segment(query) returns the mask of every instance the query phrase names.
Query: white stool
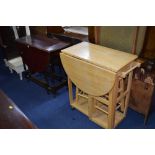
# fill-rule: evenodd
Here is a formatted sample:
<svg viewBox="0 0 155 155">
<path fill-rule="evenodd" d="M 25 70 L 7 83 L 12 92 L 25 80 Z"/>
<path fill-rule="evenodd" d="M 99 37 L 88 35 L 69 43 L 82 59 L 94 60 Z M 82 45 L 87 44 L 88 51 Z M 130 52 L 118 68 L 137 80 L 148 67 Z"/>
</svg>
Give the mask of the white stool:
<svg viewBox="0 0 155 155">
<path fill-rule="evenodd" d="M 4 60 L 6 65 L 10 70 L 11 73 L 13 73 L 13 70 L 17 72 L 18 75 L 19 73 L 20 79 L 21 81 L 23 79 L 22 74 L 22 73 L 24 70 L 23 62 L 21 57 L 16 57 L 18 58 L 14 58 L 9 60 Z"/>
</svg>

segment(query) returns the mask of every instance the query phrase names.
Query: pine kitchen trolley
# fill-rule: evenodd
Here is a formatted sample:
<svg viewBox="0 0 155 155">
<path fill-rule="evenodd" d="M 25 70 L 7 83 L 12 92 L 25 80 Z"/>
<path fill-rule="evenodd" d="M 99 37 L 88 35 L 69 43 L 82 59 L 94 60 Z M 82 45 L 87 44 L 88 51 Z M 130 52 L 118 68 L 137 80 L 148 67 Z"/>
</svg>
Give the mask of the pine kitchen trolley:
<svg viewBox="0 0 155 155">
<path fill-rule="evenodd" d="M 127 53 L 109 48 L 101 46 L 86 42 L 80 43 L 65 49 L 63 49 L 60 55 L 63 66 L 68 76 L 69 98 L 71 107 L 75 108 L 89 117 L 89 119 L 104 128 L 114 128 L 125 118 L 127 110 L 130 93 L 133 71 L 135 68 L 140 66 L 139 62 L 134 62 L 137 56 L 132 54 Z M 76 94 L 74 100 L 72 86 L 73 82 L 76 87 Z"/>
</svg>

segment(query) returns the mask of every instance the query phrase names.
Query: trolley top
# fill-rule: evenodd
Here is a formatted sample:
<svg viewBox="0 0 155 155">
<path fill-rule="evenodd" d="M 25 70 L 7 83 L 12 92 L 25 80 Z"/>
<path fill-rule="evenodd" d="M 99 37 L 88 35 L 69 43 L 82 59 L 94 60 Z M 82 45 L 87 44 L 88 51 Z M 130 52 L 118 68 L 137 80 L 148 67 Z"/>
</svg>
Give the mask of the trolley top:
<svg viewBox="0 0 155 155">
<path fill-rule="evenodd" d="M 117 72 L 122 68 L 128 64 L 133 61 L 137 58 L 137 55 L 135 55 L 121 51 L 109 48 L 102 46 L 101 46 L 86 42 L 82 42 L 80 43 L 75 45 L 68 48 L 62 50 L 62 52 L 66 54 L 79 59 L 84 60 L 90 63 L 101 67 L 111 71 L 113 72 Z"/>
</svg>

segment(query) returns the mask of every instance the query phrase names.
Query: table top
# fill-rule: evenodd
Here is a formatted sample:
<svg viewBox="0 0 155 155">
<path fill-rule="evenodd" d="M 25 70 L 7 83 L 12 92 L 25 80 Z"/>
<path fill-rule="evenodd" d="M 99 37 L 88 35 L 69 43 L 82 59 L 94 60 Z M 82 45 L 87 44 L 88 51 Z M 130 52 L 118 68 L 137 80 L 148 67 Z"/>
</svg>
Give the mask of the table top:
<svg viewBox="0 0 155 155">
<path fill-rule="evenodd" d="M 35 126 L 24 114 L 15 104 L 1 89 L 0 91 L 0 129 L 31 129 L 36 128 Z"/>
<path fill-rule="evenodd" d="M 103 46 L 97 45 L 90 43 L 86 42 L 82 42 L 80 43 L 75 45 L 64 49 L 61 51 L 64 53 L 79 59 L 84 60 L 90 63 L 94 64 L 98 66 L 109 70 L 114 72 L 118 72 L 121 68 L 125 66 L 136 59 L 137 57 L 137 55 L 135 55 L 121 51 L 109 48 Z"/>
<path fill-rule="evenodd" d="M 27 45 L 31 46 L 29 47 L 34 47 L 47 52 L 51 52 L 55 51 L 60 50 L 69 46 L 71 43 L 63 41 L 57 38 L 50 38 L 43 36 L 33 35 L 29 35 L 31 36 L 20 37 L 22 38 L 16 39 L 17 44 L 18 43 L 21 43 Z"/>
</svg>

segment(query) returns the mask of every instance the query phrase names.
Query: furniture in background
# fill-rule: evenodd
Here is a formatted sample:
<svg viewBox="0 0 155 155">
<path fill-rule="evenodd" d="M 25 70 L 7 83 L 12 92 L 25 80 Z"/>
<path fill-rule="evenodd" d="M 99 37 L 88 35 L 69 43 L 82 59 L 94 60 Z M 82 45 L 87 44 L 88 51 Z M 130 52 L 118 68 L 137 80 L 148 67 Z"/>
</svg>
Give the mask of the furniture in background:
<svg viewBox="0 0 155 155">
<path fill-rule="evenodd" d="M 145 59 L 155 59 L 155 26 L 147 26 L 145 37 L 144 42 L 143 48 L 141 53 L 140 56 L 141 57 Z"/>
<path fill-rule="evenodd" d="M 50 36 L 50 34 L 54 34 L 61 35 L 67 38 L 68 37 L 69 38 L 76 39 L 82 41 L 88 41 L 88 35 L 85 34 L 75 33 L 75 30 L 74 32 L 68 31 L 64 31 L 68 28 L 60 26 L 47 26 L 47 36 Z"/>
<path fill-rule="evenodd" d="M 30 30 L 30 32 L 33 36 L 34 35 L 47 36 L 47 26 L 29 26 Z M 53 27 L 53 26 L 52 25 L 52 27 Z"/>
<path fill-rule="evenodd" d="M 1 89 L 0 92 L 0 129 L 35 129 L 36 127 L 25 115 L 16 105 Z"/>
<path fill-rule="evenodd" d="M 14 70 L 18 75 L 19 73 L 20 80 L 24 79 L 23 78 L 22 73 L 24 72 L 24 68 L 22 59 L 20 56 L 9 60 L 7 60 L 5 62 L 5 64 L 9 69 L 12 74 Z M 27 66 L 26 67 L 27 69 Z"/>
<path fill-rule="evenodd" d="M 53 92 L 51 93 L 56 94 L 57 90 L 66 85 L 66 80 L 64 76 L 58 75 L 55 71 L 55 62 L 56 60 L 59 56 L 60 50 L 65 48 L 71 45 L 71 43 L 63 40 L 63 41 L 55 37 L 53 38 L 48 38 L 44 36 L 40 36 L 32 35 L 31 36 L 27 36 L 17 39 L 16 42 L 17 48 L 19 49 L 21 56 L 23 60 L 24 66 L 27 65 L 28 69 L 26 73 L 26 77 L 36 83 L 45 88 L 48 92 Z M 41 73 L 43 76 L 43 80 L 35 76 L 35 73 Z M 61 67 L 60 64 L 59 67 Z"/>
<path fill-rule="evenodd" d="M 125 118 L 127 110 L 132 78 L 133 70 L 140 65 L 136 62 L 133 61 L 138 57 L 136 55 L 130 54 L 116 50 L 93 44 L 87 42 L 83 42 L 68 48 L 64 49 L 60 54 L 62 63 L 65 70 L 68 76 L 68 82 L 70 103 L 71 107 L 78 109 L 80 111 L 89 117 L 89 119 L 96 123 L 104 128 L 114 128 Z M 75 100 L 73 99 L 72 84 L 73 82 L 76 87 L 76 95 Z"/>
<path fill-rule="evenodd" d="M 13 27 L 1 27 L 1 31 L 2 45 L 5 55 L 4 60 L 6 66 L 10 69 L 10 70 L 12 74 L 14 70 L 18 75 L 19 73 L 20 79 L 21 81 L 22 79 L 22 73 L 24 70 L 22 59 L 20 56 L 19 52 L 15 45 L 15 40 L 24 35 L 25 35 L 23 27 L 20 28 L 19 26 L 18 28 L 15 26 L 11 26 Z"/>
<path fill-rule="evenodd" d="M 134 54 L 140 55 L 143 46 L 145 35 L 146 27 L 144 26 L 102 26 L 98 27 L 91 27 L 90 32 L 91 35 L 89 36 L 92 41 L 100 45 L 115 49 Z"/>
<path fill-rule="evenodd" d="M 134 110 L 144 115 L 145 119 L 144 120 L 145 125 L 146 123 L 151 109 L 152 99 L 154 93 L 155 77 L 155 59 L 154 61 L 148 60 L 150 61 L 144 61 L 141 66 L 141 67 L 135 70 L 134 72 L 132 84 L 131 89 L 131 93 L 130 97 L 129 106 Z"/>
<path fill-rule="evenodd" d="M 47 33 L 59 34 L 63 34 L 65 31 L 62 26 L 47 26 Z"/>
<path fill-rule="evenodd" d="M 153 105 L 154 88 L 155 80 L 155 57 L 155 52 L 154 54 L 155 48 L 155 43 L 154 45 L 155 39 L 155 27 L 153 26 L 147 26 L 146 29 L 143 47 L 139 57 L 143 59 L 143 63 L 141 67 L 141 68 L 135 70 L 133 78 L 133 82 L 131 90 L 130 104 L 129 105 L 132 109 L 144 115 L 145 119 L 144 120 L 145 125 L 149 117 L 150 112 L 154 112 Z"/>
<path fill-rule="evenodd" d="M 87 36 L 88 36 L 88 26 L 63 26 L 63 29 L 66 30 L 64 31 L 68 33 L 81 34 Z"/>
<path fill-rule="evenodd" d="M 26 35 L 25 26 L 17 26 L 19 27 L 13 26 L 1 26 L 0 29 L 1 41 L 1 45 L 4 50 L 5 54 L 5 59 L 9 60 L 10 59 L 20 56 L 18 49 L 16 47 L 15 43 L 15 39 L 18 38 L 22 37 Z"/>
</svg>

